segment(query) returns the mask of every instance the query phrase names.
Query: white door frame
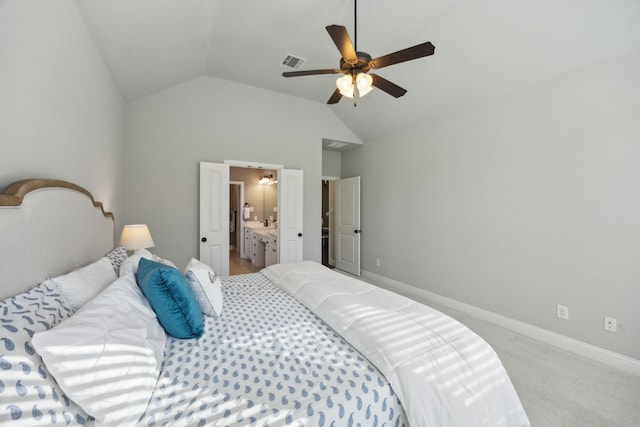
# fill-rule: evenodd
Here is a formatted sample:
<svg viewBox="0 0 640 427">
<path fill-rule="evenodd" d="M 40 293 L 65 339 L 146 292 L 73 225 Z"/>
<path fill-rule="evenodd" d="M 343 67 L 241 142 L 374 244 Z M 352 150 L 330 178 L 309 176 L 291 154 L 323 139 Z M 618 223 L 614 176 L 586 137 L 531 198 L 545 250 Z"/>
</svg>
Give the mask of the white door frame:
<svg viewBox="0 0 640 427">
<path fill-rule="evenodd" d="M 230 167 L 253 168 L 272 170 L 279 170 L 284 168 L 284 165 L 278 164 L 272 164 L 259 162 L 255 162 L 234 160 L 224 160 L 223 163 L 229 165 Z"/>
</svg>

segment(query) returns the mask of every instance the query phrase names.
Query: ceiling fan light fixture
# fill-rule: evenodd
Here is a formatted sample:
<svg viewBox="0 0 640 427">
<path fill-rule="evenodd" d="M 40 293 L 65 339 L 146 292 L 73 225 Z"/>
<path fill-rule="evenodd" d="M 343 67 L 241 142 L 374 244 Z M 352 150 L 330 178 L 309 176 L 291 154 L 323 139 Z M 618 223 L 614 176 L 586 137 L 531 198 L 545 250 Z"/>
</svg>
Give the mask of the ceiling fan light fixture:
<svg viewBox="0 0 640 427">
<path fill-rule="evenodd" d="M 370 55 L 365 52 L 357 50 L 357 0 L 354 0 L 354 29 L 355 43 L 352 42 L 345 27 L 333 24 L 325 27 L 328 33 L 341 55 L 339 68 L 283 72 L 282 77 L 290 77 L 329 74 L 345 74 L 336 80 L 336 87 L 326 104 L 337 104 L 342 97 L 355 98 L 361 98 L 370 92 L 373 86 L 396 98 L 404 96 L 408 91 L 377 74 L 367 75 L 368 70 L 377 70 L 388 66 L 413 60 L 434 54 L 435 47 L 432 43 L 427 42 L 410 47 L 372 59 Z"/>
<path fill-rule="evenodd" d="M 369 93 L 373 88 L 372 84 L 373 80 L 371 76 L 365 73 L 359 73 L 356 78 L 356 84 L 358 88 L 358 92 L 360 97 L 362 97 Z"/>
<path fill-rule="evenodd" d="M 373 80 L 371 76 L 365 73 L 360 73 L 354 78 L 350 75 L 344 75 L 336 80 L 336 85 L 341 95 L 350 98 L 354 98 L 354 89 L 357 85 L 358 91 L 358 97 L 362 97 L 369 93 L 373 88 L 372 84 Z"/>
<path fill-rule="evenodd" d="M 353 99 L 354 88 L 353 79 L 351 75 L 344 75 L 336 80 L 336 86 L 342 95 Z"/>
</svg>

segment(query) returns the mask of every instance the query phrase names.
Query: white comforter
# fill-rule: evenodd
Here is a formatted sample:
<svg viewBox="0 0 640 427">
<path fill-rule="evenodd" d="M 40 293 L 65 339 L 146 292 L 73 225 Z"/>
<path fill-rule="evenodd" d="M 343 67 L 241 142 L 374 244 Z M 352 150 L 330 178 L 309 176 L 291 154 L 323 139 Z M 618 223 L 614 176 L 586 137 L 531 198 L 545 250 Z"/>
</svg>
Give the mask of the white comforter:
<svg viewBox="0 0 640 427">
<path fill-rule="evenodd" d="M 492 427 L 507 426 L 522 427 L 531 426 L 509 378 L 494 350 L 481 338 L 459 322 L 429 307 L 394 293 L 332 271 L 322 265 L 308 261 L 296 264 L 277 264 L 261 271 L 266 277 L 299 300 L 340 334 L 374 364 L 385 376 L 399 397 L 412 427 L 431 426 L 483 426 Z"/>
</svg>

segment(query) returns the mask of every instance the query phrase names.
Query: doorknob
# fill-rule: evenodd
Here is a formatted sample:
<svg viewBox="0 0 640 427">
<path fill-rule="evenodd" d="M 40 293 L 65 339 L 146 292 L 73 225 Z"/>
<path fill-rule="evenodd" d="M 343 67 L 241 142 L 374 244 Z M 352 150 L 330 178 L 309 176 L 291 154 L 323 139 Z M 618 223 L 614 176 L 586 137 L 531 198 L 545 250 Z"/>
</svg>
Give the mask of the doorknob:
<svg viewBox="0 0 640 427">
<path fill-rule="evenodd" d="M 298 235 L 298 237 L 302 237 L 304 235 L 300 232 L 296 235 Z"/>
<path fill-rule="evenodd" d="M 361 233 L 361 230 L 357 229 L 353 231 L 355 232 L 353 233 L 359 234 L 357 233 Z"/>
<path fill-rule="evenodd" d="M 203 242 L 207 242 L 207 238 L 206 237 L 202 237 L 201 241 Z"/>
</svg>

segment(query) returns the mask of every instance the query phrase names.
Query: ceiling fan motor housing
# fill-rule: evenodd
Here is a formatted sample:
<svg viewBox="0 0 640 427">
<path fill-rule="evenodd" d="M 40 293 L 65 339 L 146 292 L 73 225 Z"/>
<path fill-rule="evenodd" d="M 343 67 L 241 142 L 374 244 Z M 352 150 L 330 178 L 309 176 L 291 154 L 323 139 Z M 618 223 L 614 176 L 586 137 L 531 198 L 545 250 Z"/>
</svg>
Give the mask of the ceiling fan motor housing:
<svg viewBox="0 0 640 427">
<path fill-rule="evenodd" d="M 353 75 L 357 74 L 361 72 L 366 74 L 371 68 L 369 63 L 372 59 L 370 55 L 364 52 L 356 51 L 357 59 L 358 60 L 346 62 L 344 58 L 340 58 L 340 69 L 344 74 L 349 75 Z"/>
</svg>

